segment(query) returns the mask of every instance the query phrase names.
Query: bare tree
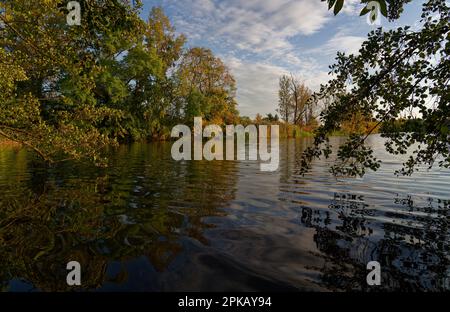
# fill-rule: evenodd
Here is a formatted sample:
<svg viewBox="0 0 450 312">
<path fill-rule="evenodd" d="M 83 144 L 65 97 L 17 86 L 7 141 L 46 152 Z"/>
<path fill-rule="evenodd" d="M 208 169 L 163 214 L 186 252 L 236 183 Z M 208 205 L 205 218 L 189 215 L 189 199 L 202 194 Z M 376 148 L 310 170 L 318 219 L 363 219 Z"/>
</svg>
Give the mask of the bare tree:
<svg viewBox="0 0 450 312">
<path fill-rule="evenodd" d="M 286 122 L 291 122 L 297 125 L 304 125 L 311 121 L 314 117 L 315 104 L 312 100 L 312 92 L 305 84 L 305 83 L 291 74 L 290 76 L 284 75 L 280 78 L 279 103 L 279 107 L 278 111 Z"/>
<path fill-rule="evenodd" d="M 290 87 L 293 100 L 293 105 L 294 117 L 293 122 L 294 124 L 303 125 L 305 121 L 305 117 L 308 109 L 308 102 L 311 98 L 312 92 L 301 80 L 295 77 L 291 73 L 290 83 Z"/>
<path fill-rule="evenodd" d="M 282 75 L 284 76 L 280 77 L 279 84 L 279 101 L 278 105 L 279 107 L 277 110 L 283 120 L 287 123 L 289 123 L 292 113 L 292 98 L 290 90 L 290 77 L 286 75 Z"/>
</svg>

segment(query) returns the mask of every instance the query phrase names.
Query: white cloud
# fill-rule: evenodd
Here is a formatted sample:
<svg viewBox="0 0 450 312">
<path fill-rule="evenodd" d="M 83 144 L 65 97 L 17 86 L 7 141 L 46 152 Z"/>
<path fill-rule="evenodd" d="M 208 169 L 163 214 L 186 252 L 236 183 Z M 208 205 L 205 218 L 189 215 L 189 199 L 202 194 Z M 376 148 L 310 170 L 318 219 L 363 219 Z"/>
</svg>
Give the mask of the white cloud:
<svg viewBox="0 0 450 312">
<path fill-rule="evenodd" d="M 347 0 L 344 2 L 344 6 L 342 10 L 343 13 L 346 13 L 350 15 L 359 15 L 364 5 L 361 5 L 361 1 L 359 0 Z"/>
<path fill-rule="evenodd" d="M 348 54 L 357 54 L 365 38 L 363 37 L 347 35 L 340 35 L 338 34 L 329 41 L 325 46 L 325 51 L 331 54 L 335 54 L 337 51 L 344 52 Z"/>
<path fill-rule="evenodd" d="M 241 115 L 253 117 L 258 113 L 262 115 L 275 112 L 278 104 L 278 85 L 280 76 L 291 73 L 286 68 L 262 62 L 249 62 L 243 61 L 237 58 L 232 57 L 230 58 L 225 58 L 225 62 L 229 66 L 237 80 L 238 93 L 237 98 Z M 326 82 L 329 78 L 327 72 L 316 70 L 302 72 L 301 79 L 305 80 L 310 88 L 317 89 L 321 83 Z"/>
<path fill-rule="evenodd" d="M 237 80 L 238 93 L 237 98 L 241 115 L 253 117 L 258 113 L 264 115 L 275 111 L 278 101 L 278 80 L 281 75 L 288 74 L 288 71 L 281 67 L 268 64 L 245 62 L 235 58 L 225 60 L 235 76 Z"/>
<path fill-rule="evenodd" d="M 310 35 L 318 31 L 323 27 L 330 17 L 325 3 L 317 0 L 227 0 L 223 1 L 201 0 L 165 0 L 166 5 L 173 8 L 179 8 L 175 17 L 176 24 L 181 25 L 180 29 L 191 38 L 209 36 L 211 41 L 224 42 L 239 49 L 254 53 L 271 51 L 288 50 L 293 48 L 288 39 L 298 35 Z"/>
<path fill-rule="evenodd" d="M 327 43 L 320 47 L 313 49 L 308 52 L 313 53 L 321 53 L 327 55 L 334 55 L 338 52 L 344 52 L 347 54 L 357 54 L 359 51 L 363 42 L 367 39 L 360 36 L 348 35 L 347 32 L 341 31 L 331 38 Z"/>
<path fill-rule="evenodd" d="M 165 7 L 171 9 L 171 18 L 177 28 L 190 39 L 205 42 L 207 46 L 217 51 L 231 69 L 237 81 L 239 109 L 243 115 L 253 116 L 257 113 L 265 114 L 274 112 L 278 102 L 278 79 L 282 74 L 290 72 L 300 75 L 312 89 L 327 81 L 326 64 L 320 64 L 316 56 L 299 50 L 293 39 L 301 40 L 318 32 L 330 21 L 334 18 L 328 10 L 326 2 L 315 0 L 162 0 Z M 338 49 L 347 52 L 357 50 L 361 38 L 347 35 L 331 39 L 317 55 L 335 54 Z M 344 14 L 358 14 L 357 0 L 347 0 L 343 10 Z"/>
</svg>

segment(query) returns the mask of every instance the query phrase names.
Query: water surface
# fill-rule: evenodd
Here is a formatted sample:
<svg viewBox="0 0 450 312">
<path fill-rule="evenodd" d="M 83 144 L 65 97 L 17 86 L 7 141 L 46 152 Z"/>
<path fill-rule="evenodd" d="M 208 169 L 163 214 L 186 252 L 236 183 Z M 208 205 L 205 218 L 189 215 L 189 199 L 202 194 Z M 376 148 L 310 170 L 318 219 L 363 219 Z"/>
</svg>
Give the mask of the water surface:
<svg viewBox="0 0 450 312">
<path fill-rule="evenodd" d="M 370 140 L 383 164 L 379 172 L 367 174 L 363 179 L 336 179 L 328 173 L 328 162 L 316 161 L 311 172 L 304 177 L 299 174 L 300 155 L 308 143 L 306 139 L 281 141 L 280 170 L 273 173 L 261 172 L 257 162 L 207 161 L 176 162 L 171 159 L 169 143 L 135 144 L 121 147 L 111 153 L 110 168 L 96 168 L 87 164 L 65 163 L 49 168 L 30 153 L 22 149 L 0 148 L 0 288 L 5 291 L 61 291 L 74 289 L 66 285 L 66 262 L 77 261 L 82 264 L 82 285 L 78 290 L 101 291 L 191 291 L 318 290 L 333 291 L 358 290 L 367 291 L 390 290 L 450 290 L 449 211 L 450 170 L 423 170 L 411 177 L 397 177 L 392 173 L 401 166 L 402 159 L 384 153 L 382 138 L 373 135 Z M 382 286 L 373 288 L 366 284 L 366 264 L 374 259 L 382 265 Z"/>
</svg>

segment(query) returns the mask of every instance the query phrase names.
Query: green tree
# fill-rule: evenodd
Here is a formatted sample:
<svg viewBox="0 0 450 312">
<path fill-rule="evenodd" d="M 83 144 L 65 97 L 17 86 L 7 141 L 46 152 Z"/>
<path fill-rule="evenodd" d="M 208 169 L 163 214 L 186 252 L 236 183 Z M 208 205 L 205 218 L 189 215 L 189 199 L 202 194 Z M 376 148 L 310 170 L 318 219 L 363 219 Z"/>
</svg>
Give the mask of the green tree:
<svg viewBox="0 0 450 312">
<path fill-rule="evenodd" d="M 133 136 L 151 136 L 159 139 L 170 131 L 166 128 L 174 123 L 173 119 L 179 115 L 176 98 L 177 90 L 177 81 L 172 73 L 176 63 L 182 55 L 186 38 L 182 35 L 176 35 L 175 30 L 161 8 L 155 7 L 151 12 L 142 34 L 135 45 L 124 58 L 122 62 L 123 74 L 123 79 L 127 84 L 129 96 L 123 107 L 129 112 L 129 130 L 137 134 Z"/>
<path fill-rule="evenodd" d="M 275 123 L 279 121 L 279 116 L 277 114 L 273 115 L 270 112 L 263 120 L 268 122 L 271 123 Z"/>
<path fill-rule="evenodd" d="M 235 99 L 236 95 L 236 82 L 230 71 L 220 59 L 214 56 L 211 50 L 203 48 L 192 48 L 185 53 L 178 70 L 178 77 L 180 81 L 181 93 L 184 100 L 184 106 L 183 111 L 188 122 L 192 121 L 193 117 L 200 116 L 204 117 L 208 120 L 213 121 L 218 124 L 223 123 L 231 124 L 237 121 L 238 113 L 236 108 L 237 104 Z"/>
<path fill-rule="evenodd" d="M 107 145 L 115 144 L 117 137 L 109 132 L 105 125 L 112 122 L 118 123 L 123 117 L 123 112 L 112 106 L 126 96 L 124 85 L 111 72 L 115 65 L 113 56 L 130 46 L 133 41 L 141 23 L 138 14 L 139 4 L 135 7 L 115 1 L 86 1 L 83 6 L 84 18 L 81 26 L 69 27 L 66 22 L 65 1 L 37 1 L 15 0 L 1 2 L 0 53 L 1 100 L 0 105 L 0 135 L 34 149 L 40 156 L 49 161 L 64 158 L 99 160 L 100 150 Z"/>
<path fill-rule="evenodd" d="M 381 28 L 371 32 L 357 55 L 346 55 L 339 53 L 331 71 L 336 78 L 323 85 L 315 96 L 317 100 L 334 93 L 335 100 L 321 114 L 322 124 L 316 135 L 314 145 L 303 154 L 303 169 L 307 170 L 312 159 L 323 155 L 328 157 L 331 151 L 328 141 L 328 135 L 337 129 L 343 120 L 347 119 L 355 113 L 359 112 L 378 120 L 372 131 L 379 125 L 393 123 L 405 111 L 417 110 L 422 118 L 422 122 L 415 131 L 410 133 L 390 132 L 384 133 L 387 151 L 394 154 L 407 154 L 410 148 L 414 149 L 398 174 L 411 175 L 419 165 L 425 164 L 431 167 L 436 164 L 447 169 L 450 165 L 450 133 L 449 102 L 450 60 L 448 56 L 450 51 L 449 32 L 450 9 L 446 0 L 428 0 L 423 5 L 421 24 L 416 31 L 407 26 L 385 31 Z M 354 133 L 344 145 L 340 147 L 337 157 L 338 161 L 330 170 L 335 174 L 363 176 L 367 168 L 374 170 L 379 169 L 380 163 L 373 155 L 373 151 L 364 144 L 368 136 Z M 387 1 L 386 16 L 390 19 L 397 19 L 403 8 L 403 4 L 410 1 L 400 1 L 394 5 L 392 1 Z M 348 88 L 350 92 L 342 92 Z"/>
</svg>

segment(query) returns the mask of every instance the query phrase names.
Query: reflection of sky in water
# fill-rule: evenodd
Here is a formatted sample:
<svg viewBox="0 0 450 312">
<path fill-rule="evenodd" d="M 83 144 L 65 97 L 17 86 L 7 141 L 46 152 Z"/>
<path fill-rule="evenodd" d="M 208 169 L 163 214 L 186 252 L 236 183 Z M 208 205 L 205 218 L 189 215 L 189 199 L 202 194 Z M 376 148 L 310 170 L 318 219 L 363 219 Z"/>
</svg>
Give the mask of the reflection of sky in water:
<svg viewBox="0 0 450 312">
<path fill-rule="evenodd" d="M 437 169 L 420 172 L 411 177 L 396 177 L 392 172 L 401 165 L 402 160 L 384 153 L 382 141 L 375 136 L 370 140 L 384 164 L 379 171 L 358 179 L 336 179 L 328 174 L 325 161 L 316 161 L 312 170 L 305 178 L 297 174 L 300 153 L 305 147 L 305 141 L 281 141 L 280 170 L 273 173 L 261 172 L 257 162 L 175 162 L 170 159 L 170 143 L 123 146 L 115 153 L 112 168 L 98 169 L 85 165 L 64 164 L 59 167 L 46 169 L 23 151 L 0 151 L 0 183 L 3 193 L 0 203 L 0 280 L 5 288 L 16 291 L 65 289 L 65 262 L 78 259 L 84 268 L 85 289 L 107 290 L 261 290 L 286 289 L 371 290 L 365 285 L 367 261 L 376 260 L 382 264 L 382 288 L 388 290 L 449 289 L 449 237 L 448 220 L 450 171 Z"/>
</svg>

